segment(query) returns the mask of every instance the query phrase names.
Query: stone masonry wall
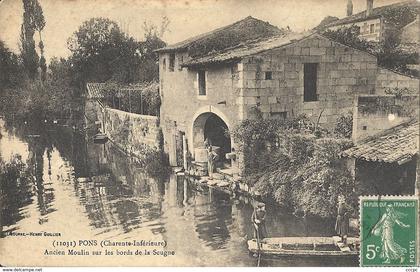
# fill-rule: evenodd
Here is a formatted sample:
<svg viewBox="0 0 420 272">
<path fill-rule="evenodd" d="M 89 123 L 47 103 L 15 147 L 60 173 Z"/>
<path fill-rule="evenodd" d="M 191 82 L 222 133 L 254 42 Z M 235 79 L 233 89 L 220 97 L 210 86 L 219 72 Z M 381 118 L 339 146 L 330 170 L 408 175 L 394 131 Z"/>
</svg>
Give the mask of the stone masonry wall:
<svg viewBox="0 0 420 272">
<path fill-rule="evenodd" d="M 386 89 L 391 89 L 398 88 L 400 89 L 407 88 L 414 94 L 419 94 L 419 79 L 417 78 L 404 75 L 382 68 L 378 68 L 378 73 L 376 83 L 376 94 L 385 94 Z"/>
<path fill-rule="evenodd" d="M 159 148 L 159 130 L 160 130 L 158 117 L 154 116 L 141 115 L 122 111 L 110 108 L 103 107 L 93 99 L 87 101 L 86 109 L 86 114 L 88 126 L 91 127 L 96 126 L 108 135 L 111 140 L 121 148 L 127 151 L 135 154 L 142 151 L 142 145 L 154 148 Z"/>
<path fill-rule="evenodd" d="M 359 37 L 368 41 L 376 41 L 376 42 L 380 41 L 383 37 L 383 35 L 385 27 L 383 23 L 380 18 L 375 18 L 377 19 L 373 19 L 357 22 L 353 22 L 349 24 L 330 27 L 328 28 L 331 30 L 337 30 L 341 28 L 348 28 L 354 25 L 359 27 L 360 29 L 360 33 Z M 370 28 L 371 25 L 374 25 L 373 33 L 371 33 Z"/>
<path fill-rule="evenodd" d="M 141 115 L 122 111 L 110 108 L 105 108 L 104 114 L 105 122 L 105 132 L 110 138 L 112 140 L 125 149 L 134 153 L 143 144 L 152 147 L 159 147 L 158 139 L 159 129 L 159 124 L 158 117 L 154 116 Z"/>
<path fill-rule="evenodd" d="M 164 135 L 165 147 L 165 151 L 169 153 L 170 161 L 172 165 L 176 164 L 175 156 L 176 158 L 175 150 L 182 138 L 178 136 L 181 132 L 187 136 L 189 150 L 193 154 L 192 137 L 191 133 L 194 119 L 204 112 L 213 112 L 219 116 L 227 125 L 230 129 L 241 119 L 236 98 L 238 94 L 238 72 L 235 65 L 228 65 L 206 68 L 206 84 L 207 94 L 203 96 L 198 95 L 197 69 L 180 68 L 182 58 L 185 62 L 188 58 L 187 54 L 177 53 L 175 59 L 174 71 L 169 71 L 169 54 L 161 54 L 159 58 L 160 92 L 162 97 L 161 114 L 161 124 Z"/>
<path fill-rule="evenodd" d="M 419 100 L 419 96 L 405 96 L 399 97 L 387 95 L 365 95 L 357 98 L 355 102 L 355 107 L 353 115 L 353 130 L 352 137 L 355 142 L 365 139 L 365 138 L 379 133 L 385 130 L 396 126 L 418 116 L 419 112 L 418 106 Z"/>
<path fill-rule="evenodd" d="M 244 110 L 245 117 L 252 118 L 252 113 L 257 108 L 265 118 L 273 118 L 280 113 L 286 113 L 288 117 L 304 114 L 316 121 L 319 116 L 319 122 L 327 127 L 333 125 L 339 115 L 349 113 L 352 109 L 355 95 L 373 93 L 375 88 L 377 68 L 377 62 L 375 57 L 371 55 L 331 41 L 323 36 L 315 35 L 279 49 L 274 49 L 258 55 L 246 58 L 239 66 L 240 78 L 243 82 L 243 87 L 240 91 L 239 100 L 245 105 Z M 304 102 L 304 63 L 318 63 L 318 70 L 317 87 L 318 101 Z M 272 79 L 266 81 L 264 77 L 267 71 L 272 72 Z"/>
</svg>

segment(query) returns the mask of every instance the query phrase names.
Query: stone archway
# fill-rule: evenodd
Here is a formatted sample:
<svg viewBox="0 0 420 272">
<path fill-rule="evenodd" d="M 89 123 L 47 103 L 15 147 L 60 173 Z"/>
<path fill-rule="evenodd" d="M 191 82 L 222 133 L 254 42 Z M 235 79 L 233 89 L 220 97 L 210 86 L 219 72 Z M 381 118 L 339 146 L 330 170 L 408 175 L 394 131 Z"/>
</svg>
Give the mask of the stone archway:
<svg viewBox="0 0 420 272">
<path fill-rule="evenodd" d="M 200 148 L 204 147 L 204 140 L 209 139 L 213 146 L 220 147 L 220 156 L 221 160 L 225 160 L 225 154 L 231 152 L 232 142 L 229 132 L 230 128 L 225 116 L 222 114 L 217 114 L 213 107 L 213 111 L 204 111 L 197 113 L 194 117 L 192 125 L 191 134 L 191 138 L 192 142 L 191 147 L 191 151 L 194 152 L 196 148 Z"/>
</svg>

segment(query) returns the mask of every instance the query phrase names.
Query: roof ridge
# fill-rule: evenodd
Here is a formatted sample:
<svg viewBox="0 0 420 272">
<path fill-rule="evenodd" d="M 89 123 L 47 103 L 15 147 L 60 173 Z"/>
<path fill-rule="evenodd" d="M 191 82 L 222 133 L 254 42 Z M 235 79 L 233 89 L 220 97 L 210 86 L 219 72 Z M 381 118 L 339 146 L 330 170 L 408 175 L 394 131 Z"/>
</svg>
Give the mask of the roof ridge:
<svg viewBox="0 0 420 272">
<path fill-rule="evenodd" d="M 215 52 L 213 51 L 208 54 L 201 56 L 198 57 L 198 59 L 201 58 L 210 57 L 214 55 L 217 55 L 226 53 L 228 51 L 237 49 L 243 47 L 251 46 L 260 42 L 268 41 L 269 40 L 273 40 L 277 38 L 287 37 L 287 34 L 279 34 L 277 35 L 276 35 L 268 37 L 260 37 L 252 40 L 244 41 L 236 45 L 230 46 L 232 47 L 228 47 L 220 51 Z"/>
<path fill-rule="evenodd" d="M 246 21 L 257 21 L 271 27 L 276 28 L 280 31 L 282 30 L 276 26 L 271 24 L 267 21 L 261 20 L 257 18 L 253 17 L 249 15 L 249 16 L 239 20 L 227 25 L 211 30 L 197 35 L 186 39 L 181 41 L 156 50 L 154 51 L 158 52 L 161 51 L 178 49 L 182 49 L 186 47 L 190 44 L 196 42 L 198 42 L 205 39 L 207 36 L 216 34 L 233 27 L 237 25 Z"/>
</svg>

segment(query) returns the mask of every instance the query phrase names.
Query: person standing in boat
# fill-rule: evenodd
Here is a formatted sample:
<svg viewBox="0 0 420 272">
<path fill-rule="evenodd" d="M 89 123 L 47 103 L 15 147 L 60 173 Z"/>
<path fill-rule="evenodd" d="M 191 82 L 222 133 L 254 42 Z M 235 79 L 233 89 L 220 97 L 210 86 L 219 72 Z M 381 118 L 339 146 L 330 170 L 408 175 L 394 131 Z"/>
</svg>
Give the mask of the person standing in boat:
<svg viewBox="0 0 420 272">
<path fill-rule="evenodd" d="M 261 202 L 259 202 L 254 209 L 251 219 L 254 226 L 254 238 L 260 241 L 260 243 L 262 239 L 266 238 L 267 234 L 265 222 L 266 212 L 265 208 L 265 204 Z"/>
<path fill-rule="evenodd" d="M 349 216 L 350 210 L 348 206 L 345 202 L 345 200 L 344 196 L 340 195 L 338 198 L 338 206 L 337 217 L 335 227 L 336 233 L 341 237 L 341 241 L 345 244 L 347 243 L 347 238 L 349 230 Z"/>
<path fill-rule="evenodd" d="M 207 149 L 208 157 L 208 170 L 209 180 L 213 180 L 214 164 L 217 157 L 217 153 L 213 151 L 213 149 L 211 145 L 209 145 Z"/>
</svg>

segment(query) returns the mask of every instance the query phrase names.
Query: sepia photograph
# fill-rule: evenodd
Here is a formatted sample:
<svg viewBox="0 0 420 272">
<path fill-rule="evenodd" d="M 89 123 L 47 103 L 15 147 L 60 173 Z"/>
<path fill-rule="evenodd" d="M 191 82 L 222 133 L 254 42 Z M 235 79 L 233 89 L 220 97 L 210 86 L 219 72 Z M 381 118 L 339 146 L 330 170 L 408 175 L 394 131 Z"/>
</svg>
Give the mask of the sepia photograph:
<svg viewBox="0 0 420 272">
<path fill-rule="evenodd" d="M 0 0 L 0 267 L 11 267 L 375 267 L 416 267 L 420 264 L 419 219 L 420 162 L 419 156 L 420 0 L 34 0 Z"/>
</svg>

